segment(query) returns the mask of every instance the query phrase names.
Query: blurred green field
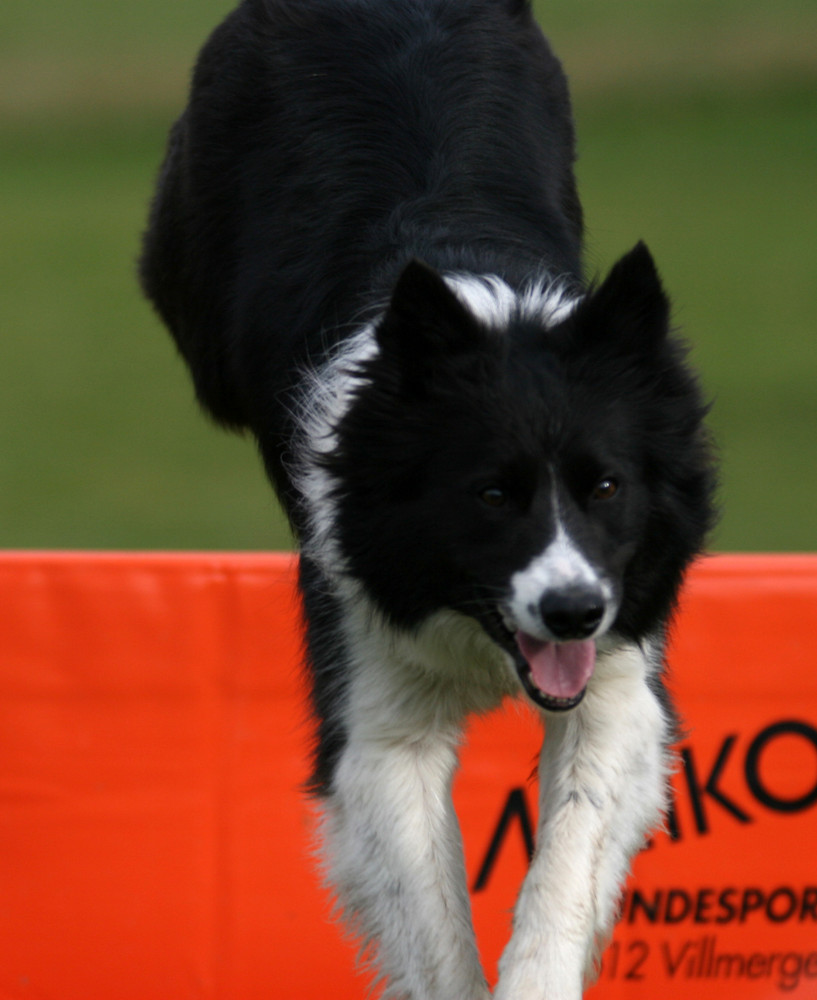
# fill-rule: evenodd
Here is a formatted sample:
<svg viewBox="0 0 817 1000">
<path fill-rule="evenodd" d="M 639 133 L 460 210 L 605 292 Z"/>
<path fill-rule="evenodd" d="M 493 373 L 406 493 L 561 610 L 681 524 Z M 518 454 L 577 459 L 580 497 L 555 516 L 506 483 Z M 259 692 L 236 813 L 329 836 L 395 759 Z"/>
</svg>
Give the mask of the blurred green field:
<svg viewBox="0 0 817 1000">
<path fill-rule="evenodd" d="M 147 204 L 168 126 L 183 104 L 189 68 L 199 44 L 231 4 L 222 0 L 141 0 L 138 5 L 107 0 L 5 1 L 0 15 L 0 548 L 277 548 L 290 542 L 251 443 L 214 429 L 200 414 L 172 345 L 137 292 L 133 271 Z M 601 271 L 641 237 L 651 245 L 676 303 L 676 320 L 686 333 L 715 404 L 711 421 L 723 456 L 723 518 L 713 542 L 717 549 L 788 550 L 817 548 L 817 253 L 817 4 L 804 0 L 775 3 L 696 0 L 555 0 L 537 9 L 572 80 L 580 146 L 579 180 L 586 211 L 589 267 Z"/>
</svg>

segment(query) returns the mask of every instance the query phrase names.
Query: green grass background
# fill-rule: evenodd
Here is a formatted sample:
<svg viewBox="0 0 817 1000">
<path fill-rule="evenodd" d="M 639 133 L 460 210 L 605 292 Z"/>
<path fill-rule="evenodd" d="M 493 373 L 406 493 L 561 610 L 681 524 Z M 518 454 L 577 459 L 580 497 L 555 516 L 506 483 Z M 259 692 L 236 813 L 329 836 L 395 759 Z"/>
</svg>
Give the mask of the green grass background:
<svg viewBox="0 0 817 1000">
<path fill-rule="evenodd" d="M 138 294 L 133 272 L 139 237 L 168 126 L 183 104 L 190 65 L 204 37 L 231 5 L 223 0 L 5 0 L 0 9 L 0 547 L 276 549 L 290 541 L 251 442 L 215 430 L 197 411 L 187 377 L 165 333 Z M 712 543 L 716 549 L 788 550 L 817 548 L 817 272 L 817 5 L 811 0 L 552 0 L 536 8 L 571 78 L 579 135 L 579 181 L 586 212 L 589 268 L 601 272 L 640 237 L 650 243 L 675 302 L 675 317 L 690 342 L 714 404 L 712 424 L 723 457 L 722 520 Z"/>
</svg>

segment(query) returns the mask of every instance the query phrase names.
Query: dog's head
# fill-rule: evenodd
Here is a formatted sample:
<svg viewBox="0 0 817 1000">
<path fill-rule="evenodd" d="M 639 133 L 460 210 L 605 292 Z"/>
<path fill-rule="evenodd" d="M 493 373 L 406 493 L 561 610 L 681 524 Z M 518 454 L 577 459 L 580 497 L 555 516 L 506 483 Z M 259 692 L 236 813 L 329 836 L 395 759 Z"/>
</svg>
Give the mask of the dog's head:
<svg viewBox="0 0 817 1000">
<path fill-rule="evenodd" d="M 700 548 L 712 517 L 712 467 L 702 423 L 706 409 L 678 342 L 669 333 L 669 305 L 648 250 L 641 243 L 614 267 L 604 282 L 569 304 L 546 293 L 517 296 L 499 281 L 482 287 L 442 276 L 423 264 L 413 262 L 404 269 L 364 358 L 356 367 L 354 387 L 319 464 L 331 486 L 332 528 L 344 566 L 392 623 L 410 629 L 445 607 L 470 615 L 514 658 L 523 685 L 534 701 L 551 710 L 568 709 L 580 701 L 595 661 L 595 642 L 609 632 L 638 640 L 660 625 L 671 609 L 685 567 Z"/>
</svg>

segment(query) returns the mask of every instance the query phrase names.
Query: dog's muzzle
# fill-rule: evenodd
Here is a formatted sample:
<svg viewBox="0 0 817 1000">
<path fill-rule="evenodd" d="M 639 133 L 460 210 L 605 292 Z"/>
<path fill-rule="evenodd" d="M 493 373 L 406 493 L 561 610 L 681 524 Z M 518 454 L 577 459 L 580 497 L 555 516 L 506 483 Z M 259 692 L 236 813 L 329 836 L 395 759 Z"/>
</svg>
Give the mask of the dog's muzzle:
<svg viewBox="0 0 817 1000">
<path fill-rule="evenodd" d="M 596 638 L 609 611 L 609 601 L 597 587 L 575 587 L 568 589 L 548 591 L 540 598 L 535 617 L 541 621 L 541 627 L 534 632 L 521 626 L 509 608 L 496 608 L 484 617 L 483 626 L 492 638 L 510 655 L 525 693 L 538 706 L 549 711 L 562 712 L 576 707 L 582 700 L 596 664 Z"/>
</svg>

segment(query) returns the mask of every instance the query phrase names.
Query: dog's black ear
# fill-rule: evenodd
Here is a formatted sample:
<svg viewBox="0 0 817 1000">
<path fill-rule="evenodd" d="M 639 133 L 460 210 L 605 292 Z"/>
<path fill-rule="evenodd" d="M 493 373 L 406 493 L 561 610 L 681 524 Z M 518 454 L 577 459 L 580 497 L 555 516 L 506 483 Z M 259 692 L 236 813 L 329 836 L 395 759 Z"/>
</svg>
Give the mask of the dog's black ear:
<svg viewBox="0 0 817 1000">
<path fill-rule="evenodd" d="M 648 353 L 662 343 L 669 331 L 670 305 L 651 254 L 644 242 L 640 242 L 615 264 L 602 284 L 591 291 L 573 315 L 572 324 L 581 342 L 601 345 L 603 341 L 611 348 L 629 353 Z"/>
<path fill-rule="evenodd" d="M 422 261 L 412 260 L 404 268 L 394 288 L 389 306 L 377 329 L 377 339 L 384 353 L 396 353 L 406 364 L 467 350 L 480 341 L 481 328 L 471 313 L 448 286 L 440 274 Z"/>
</svg>

